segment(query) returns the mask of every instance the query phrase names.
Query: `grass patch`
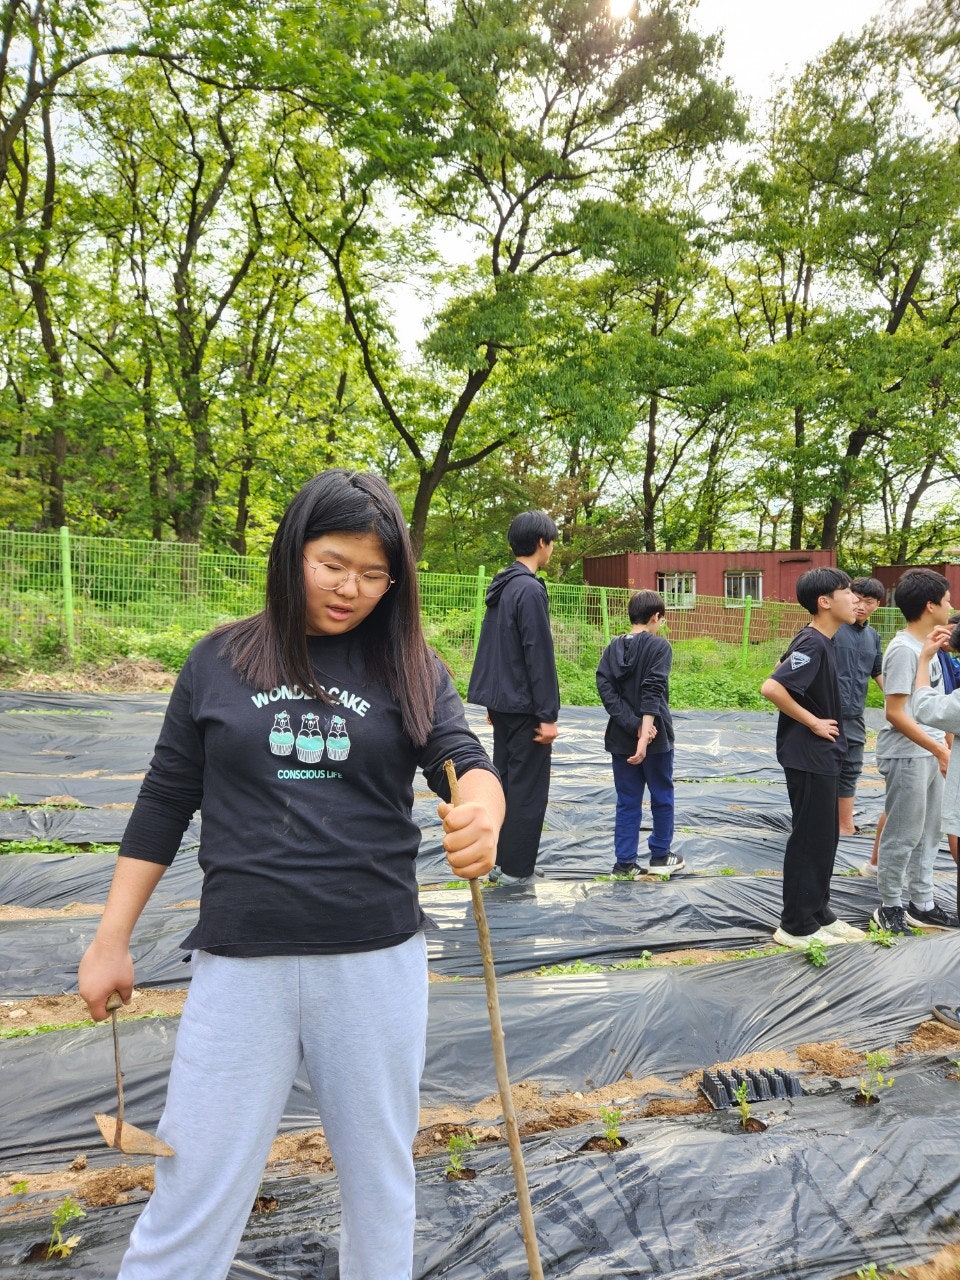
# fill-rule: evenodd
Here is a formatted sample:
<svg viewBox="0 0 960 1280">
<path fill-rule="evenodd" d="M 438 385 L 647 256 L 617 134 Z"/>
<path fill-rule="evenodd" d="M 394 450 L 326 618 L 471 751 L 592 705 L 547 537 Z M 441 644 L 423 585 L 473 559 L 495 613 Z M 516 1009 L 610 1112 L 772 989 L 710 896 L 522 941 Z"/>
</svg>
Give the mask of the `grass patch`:
<svg viewBox="0 0 960 1280">
<path fill-rule="evenodd" d="M 0 841 L 0 855 L 37 854 L 72 855 L 79 853 L 104 854 L 116 854 L 120 845 L 116 843 L 90 843 L 68 844 L 59 840 L 27 840 Z"/>
</svg>

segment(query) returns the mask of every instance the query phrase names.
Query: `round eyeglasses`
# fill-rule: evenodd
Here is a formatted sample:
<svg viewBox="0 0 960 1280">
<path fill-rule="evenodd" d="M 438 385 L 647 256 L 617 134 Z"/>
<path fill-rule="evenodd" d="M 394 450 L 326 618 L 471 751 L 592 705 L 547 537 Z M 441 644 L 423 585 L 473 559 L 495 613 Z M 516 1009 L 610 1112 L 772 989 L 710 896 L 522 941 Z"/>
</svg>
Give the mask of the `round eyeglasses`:
<svg viewBox="0 0 960 1280">
<path fill-rule="evenodd" d="M 320 589 L 333 591 L 339 589 L 350 579 L 355 579 L 359 593 L 367 598 L 377 598 L 385 594 L 395 582 L 386 571 L 370 570 L 359 573 L 346 570 L 342 565 L 328 562 L 312 562 L 304 556 L 304 561 L 312 571 L 315 584 Z"/>
</svg>

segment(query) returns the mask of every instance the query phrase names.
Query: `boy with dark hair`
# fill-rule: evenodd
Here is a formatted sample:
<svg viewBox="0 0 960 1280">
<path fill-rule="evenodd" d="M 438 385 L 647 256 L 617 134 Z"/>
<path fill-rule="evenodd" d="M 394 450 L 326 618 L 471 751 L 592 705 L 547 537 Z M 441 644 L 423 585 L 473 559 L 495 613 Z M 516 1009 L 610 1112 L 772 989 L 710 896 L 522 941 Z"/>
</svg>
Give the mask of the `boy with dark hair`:
<svg viewBox="0 0 960 1280">
<path fill-rule="evenodd" d="M 853 580 L 851 587 L 857 602 L 856 618 L 853 623 L 841 625 L 834 637 L 834 648 L 840 689 L 844 736 L 847 742 L 847 749 L 841 764 L 838 793 L 839 835 L 851 835 L 859 833 L 853 819 L 857 783 L 862 772 L 866 734 L 864 713 L 869 682 L 873 677 L 882 690 L 882 644 L 879 634 L 869 624 L 869 618 L 886 596 L 885 588 L 879 580 L 871 577 L 861 577 Z"/>
<path fill-rule="evenodd" d="M 493 758 L 506 798 L 506 816 L 500 832 L 496 865 L 490 873 L 490 883 L 517 884 L 533 880 L 548 797 L 552 742 L 556 738 L 560 702 L 546 586 L 536 573 L 549 562 L 559 530 L 553 520 L 541 511 L 529 511 L 514 517 L 506 538 L 517 560 L 495 576 L 486 594 L 486 607 L 468 690 L 468 700 L 485 707 L 493 730 Z"/>
<path fill-rule="evenodd" d="M 885 824 L 879 840 L 877 878 L 881 902 L 872 917 L 880 927 L 901 935 L 910 927 L 940 930 L 951 926 L 948 918 L 934 899 L 933 868 L 940 837 L 943 779 L 950 757 L 943 732 L 916 721 L 911 709 L 911 699 L 922 648 L 935 627 L 945 625 L 952 611 L 948 579 L 933 570 L 920 568 L 906 571 L 899 580 L 893 595 L 907 625 L 893 637 L 882 659 L 886 721 L 878 735 L 876 751 L 878 769 L 886 780 Z M 935 656 L 928 661 L 930 687 L 939 690 L 943 682 L 941 665 Z M 905 907 L 903 901 L 904 887 L 910 895 Z"/>
<path fill-rule="evenodd" d="M 865 938 L 864 932 L 838 919 L 829 905 L 829 892 L 839 834 L 838 779 L 846 749 L 833 639 L 841 626 L 855 621 L 856 603 L 848 575 L 838 569 L 822 568 L 806 571 L 797 581 L 797 599 L 813 618 L 792 640 L 779 664 L 759 691 L 778 708 L 777 757 L 784 769 L 792 814 L 792 830 L 786 845 L 783 870 L 783 912 L 773 938 L 780 945 L 803 950 L 813 938 L 827 946 Z"/>
<path fill-rule="evenodd" d="M 630 598 L 628 609 L 632 632 L 615 638 L 602 654 L 596 675 L 597 688 L 610 718 L 605 732 L 604 747 L 611 755 L 617 799 L 614 838 L 616 861 L 611 874 L 631 879 L 641 870 L 667 877 L 685 868 L 684 858 L 670 849 L 674 830 L 674 790 L 673 779 L 674 733 L 668 702 L 672 650 L 667 640 L 657 634 L 665 618 L 665 600 L 654 591 L 640 590 Z M 649 841 L 649 867 L 638 867 L 638 849 L 644 789 L 649 788 L 653 828 Z"/>
</svg>

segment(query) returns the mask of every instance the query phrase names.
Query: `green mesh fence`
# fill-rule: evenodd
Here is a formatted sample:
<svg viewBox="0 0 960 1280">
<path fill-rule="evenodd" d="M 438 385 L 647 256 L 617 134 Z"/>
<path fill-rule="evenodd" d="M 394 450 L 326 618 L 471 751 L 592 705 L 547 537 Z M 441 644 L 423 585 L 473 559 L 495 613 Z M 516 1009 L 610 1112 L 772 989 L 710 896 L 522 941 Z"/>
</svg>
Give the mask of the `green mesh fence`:
<svg viewBox="0 0 960 1280">
<path fill-rule="evenodd" d="M 0 657 L 40 659 L 68 654 L 91 657 L 130 652 L 130 634 L 192 636 L 227 620 L 255 612 L 263 603 L 266 560 L 203 552 L 193 545 L 4 531 L 0 529 Z M 669 600 L 665 635 L 696 666 L 698 651 L 721 644 L 739 647 L 743 654 L 760 649 L 772 667 L 786 639 L 803 625 L 808 616 L 798 605 L 768 601 L 732 603 L 719 598 L 684 596 Z M 547 583 L 558 662 L 591 675 L 609 637 L 629 629 L 627 610 L 631 590 Z M 428 639 L 462 682 L 468 677 L 484 608 L 484 592 L 492 577 L 481 566 L 475 575 L 420 574 L 423 619 Z M 886 640 L 901 623 L 897 609 L 879 609 L 871 620 Z"/>
</svg>

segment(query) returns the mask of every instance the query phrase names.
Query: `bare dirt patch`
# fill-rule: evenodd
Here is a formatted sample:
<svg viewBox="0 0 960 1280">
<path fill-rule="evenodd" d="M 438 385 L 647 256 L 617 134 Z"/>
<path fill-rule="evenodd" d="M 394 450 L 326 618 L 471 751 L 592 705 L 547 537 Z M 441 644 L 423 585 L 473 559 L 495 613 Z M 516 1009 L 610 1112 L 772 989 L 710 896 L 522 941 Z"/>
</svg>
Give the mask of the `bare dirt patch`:
<svg viewBox="0 0 960 1280">
<path fill-rule="evenodd" d="M 86 1005 L 78 994 L 37 996 L 28 1000 L 0 1002 L 0 1030 L 24 1030 L 40 1027 L 68 1026 L 90 1020 Z M 186 989 L 135 989 L 131 1002 L 117 1013 L 120 1020 L 127 1020 L 151 1014 L 162 1016 L 177 1016 L 182 1012 Z"/>
<path fill-rule="evenodd" d="M 132 693 L 168 691 L 172 689 L 177 675 L 168 671 L 158 661 L 147 659 L 119 658 L 102 667 L 86 664 L 54 672 L 40 671 L 30 668 L 8 671 L 0 677 L 0 687 L 33 692 L 123 692 Z"/>
<path fill-rule="evenodd" d="M 78 916 L 99 915 L 103 913 L 104 903 L 92 904 L 73 902 L 62 908 L 33 908 L 10 905 L 0 905 L 0 921 L 9 921 Z"/>
</svg>

